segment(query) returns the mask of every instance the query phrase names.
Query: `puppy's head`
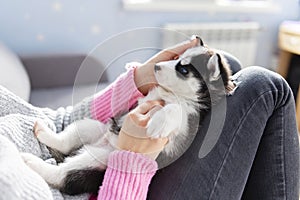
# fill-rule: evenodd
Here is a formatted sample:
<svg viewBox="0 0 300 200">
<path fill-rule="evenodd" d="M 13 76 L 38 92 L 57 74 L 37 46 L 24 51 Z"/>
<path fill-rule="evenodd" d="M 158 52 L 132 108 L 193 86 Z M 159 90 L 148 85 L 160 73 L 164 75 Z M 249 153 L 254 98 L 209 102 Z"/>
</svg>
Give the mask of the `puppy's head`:
<svg viewBox="0 0 300 200">
<path fill-rule="evenodd" d="M 207 92 L 215 94 L 216 93 L 224 94 L 224 88 L 227 88 L 229 81 L 230 72 L 228 64 L 224 57 L 213 50 L 206 47 L 200 38 L 198 38 L 198 45 L 188 50 L 177 59 L 171 61 L 161 62 L 155 65 L 155 75 L 159 85 L 169 91 L 170 91 L 179 96 L 185 97 L 195 101 L 199 101 L 200 96 Z"/>
</svg>

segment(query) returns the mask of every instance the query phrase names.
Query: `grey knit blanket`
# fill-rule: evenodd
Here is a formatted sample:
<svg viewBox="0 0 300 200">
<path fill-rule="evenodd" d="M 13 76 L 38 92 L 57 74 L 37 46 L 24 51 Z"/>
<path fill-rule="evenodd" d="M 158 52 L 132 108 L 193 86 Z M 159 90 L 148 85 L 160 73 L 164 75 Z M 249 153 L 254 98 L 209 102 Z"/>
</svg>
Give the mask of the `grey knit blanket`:
<svg viewBox="0 0 300 200">
<path fill-rule="evenodd" d="M 52 164 L 57 164 L 51 156 L 46 146 L 38 142 L 33 133 L 33 125 L 38 118 L 43 120 L 49 124 L 50 128 L 57 132 L 60 132 L 62 128 L 68 125 L 74 119 L 86 117 L 90 114 L 87 113 L 88 101 L 84 101 L 80 104 L 74 107 L 70 107 L 66 109 L 62 108 L 55 110 L 44 108 L 38 108 L 31 105 L 1 86 L 0 87 L 0 200 L 12 200 L 16 199 L 27 200 L 45 200 L 49 199 L 60 200 L 66 199 L 79 200 L 88 199 L 89 195 L 87 194 L 73 196 L 65 195 L 56 189 L 52 188 L 36 173 L 26 166 L 20 156 L 20 152 L 29 152 L 43 159 Z"/>
</svg>

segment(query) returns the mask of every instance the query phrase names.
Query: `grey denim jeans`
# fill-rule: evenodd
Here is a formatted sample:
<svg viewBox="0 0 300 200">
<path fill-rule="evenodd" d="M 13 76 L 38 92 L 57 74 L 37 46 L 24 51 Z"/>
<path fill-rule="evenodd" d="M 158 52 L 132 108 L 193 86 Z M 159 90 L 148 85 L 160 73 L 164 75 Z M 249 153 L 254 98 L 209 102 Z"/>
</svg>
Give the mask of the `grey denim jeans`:
<svg viewBox="0 0 300 200">
<path fill-rule="evenodd" d="M 260 67 L 247 67 L 234 74 L 233 79 L 238 86 L 233 94 L 226 97 L 226 113 L 225 122 L 218 140 L 210 152 L 203 158 L 199 158 L 199 152 L 207 132 L 211 120 L 210 113 L 204 119 L 193 142 L 186 152 L 177 160 L 170 165 L 158 171 L 152 180 L 147 199 L 154 200 L 203 200 L 235 200 L 239 199 L 264 200 L 299 200 L 299 144 L 295 116 L 295 105 L 293 96 L 289 86 L 280 75 Z"/>
</svg>

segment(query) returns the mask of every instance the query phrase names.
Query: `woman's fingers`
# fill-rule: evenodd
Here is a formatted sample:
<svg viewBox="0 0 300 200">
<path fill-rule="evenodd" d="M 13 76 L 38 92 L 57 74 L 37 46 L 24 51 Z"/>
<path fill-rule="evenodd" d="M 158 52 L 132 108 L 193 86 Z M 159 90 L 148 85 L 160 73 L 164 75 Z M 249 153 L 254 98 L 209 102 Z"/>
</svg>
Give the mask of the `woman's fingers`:
<svg viewBox="0 0 300 200">
<path fill-rule="evenodd" d="M 163 106 L 163 101 L 159 100 L 156 100 L 152 101 L 148 101 L 142 104 L 137 107 L 132 111 L 129 114 L 130 119 L 134 122 L 133 123 L 137 125 L 142 127 L 146 127 L 147 124 L 150 119 L 150 118 L 154 113 L 156 111 Z"/>
<path fill-rule="evenodd" d="M 149 120 L 154 113 L 163 106 L 164 102 L 159 100 L 154 101 L 148 101 L 140 105 L 129 113 L 125 119 L 122 127 L 119 133 L 117 144 L 118 148 L 125 150 L 141 153 L 155 160 L 164 147 L 168 141 L 168 138 L 161 138 L 153 139 L 148 137 L 146 131 L 147 131 L 146 127 Z"/>
<path fill-rule="evenodd" d="M 161 100 L 154 100 L 152 101 L 147 101 L 144 103 L 143 103 L 137 107 L 135 107 L 137 108 L 133 110 L 133 113 L 142 114 L 144 115 L 150 111 L 153 107 L 158 106 L 163 106 L 164 102 Z"/>
<path fill-rule="evenodd" d="M 197 46 L 198 43 L 199 45 L 199 38 L 195 37 L 192 37 L 191 40 L 186 41 L 169 48 L 162 50 L 140 66 L 136 68 L 134 75 L 134 81 L 137 87 L 142 94 L 146 95 L 150 89 L 156 86 L 157 85 L 157 81 L 154 74 L 154 65 L 159 62 L 172 60 L 177 58 L 182 54 L 188 49 Z"/>
<path fill-rule="evenodd" d="M 182 54 L 188 49 L 196 46 L 198 43 L 199 42 L 197 38 L 195 36 L 193 39 L 186 41 L 183 42 L 169 48 L 163 50 L 148 60 L 147 63 L 157 63 L 159 62 L 171 60 L 178 56 Z"/>
</svg>

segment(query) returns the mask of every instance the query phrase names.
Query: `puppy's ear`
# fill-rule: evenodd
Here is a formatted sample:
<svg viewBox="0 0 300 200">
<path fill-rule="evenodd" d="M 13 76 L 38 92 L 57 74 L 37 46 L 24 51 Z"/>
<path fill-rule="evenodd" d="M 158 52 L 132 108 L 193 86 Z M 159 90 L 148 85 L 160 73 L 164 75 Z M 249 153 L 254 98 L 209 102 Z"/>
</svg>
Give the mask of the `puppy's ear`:
<svg viewBox="0 0 300 200">
<path fill-rule="evenodd" d="M 197 35 L 193 35 L 191 38 L 191 40 L 196 39 L 197 39 L 197 45 L 195 46 L 204 46 L 204 43 L 202 39 Z"/>
<path fill-rule="evenodd" d="M 221 57 L 218 53 L 216 53 L 212 55 L 208 62 L 207 67 L 209 71 L 210 74 L 209 79 L 211 81 L 217 80 L 220 76 L 221 71 L 220 70 L 223 66 L 222 62 Z"/>
</svg>

